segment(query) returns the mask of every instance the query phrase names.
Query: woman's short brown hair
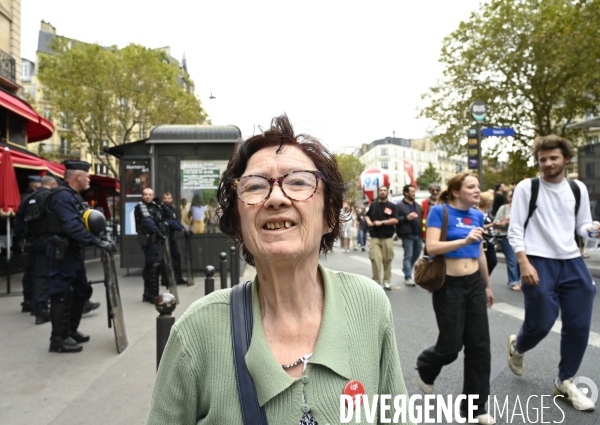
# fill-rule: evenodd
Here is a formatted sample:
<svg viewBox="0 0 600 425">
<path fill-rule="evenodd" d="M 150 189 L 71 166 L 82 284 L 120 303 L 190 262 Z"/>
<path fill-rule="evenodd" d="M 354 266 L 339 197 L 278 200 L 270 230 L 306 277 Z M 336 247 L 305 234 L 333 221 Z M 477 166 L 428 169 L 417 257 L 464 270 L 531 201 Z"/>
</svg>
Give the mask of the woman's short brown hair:
<svg viewBox="0 0 600 425">
<path fill-rule="evenodd" d="M 477 176 L 473 174 L 466 172 L 462 172 L 455 175 L 449 179 L 447 185 L 447 189 L 442 192 L 439 197 L 442 202 L 449 202 L 454 200 L 455 198 L 452 192 L 455 191 L 460 191 L 461 188 L 464 181 L 467 176 L 471 176 L 479 180 Z"/>
<path fill-rule="evenodd" d="M 536 137 L 532 146 L 532 155 L 535 162 L 537 165 L 538 157 L 540 151 L 547 150 L 560 149 L 562 153 L 565 158 L 572 158 L 576 155 L 571 143 L 567 140 L 557 135 L 551 134 L 552 135 L 542 136 Z"/>
<path fill-rule="evenodd" d="M 316 169 L 322 173 L 321 181 L 324 194 L 324 220 L 331 231 L 322 237 L 320 247 L 320 253 L 325 254 L 333 248 L 334 241 L 340 236 L 340 214 L 344 200 L 345 184 L 336 160 L 329 150 L 315 138 L 306 134 L 295 135 L 288 117 L 285 114 L 272 119 L 270 128 L 261 134 L 253 136 L 246 140 L 237 142 L 227 166 L 222 176 L 218 191 L 218 200 L 221 207 L 218 216 L 218 226 L 221 231 L 232 238 L 237 246 L 241 249 L 245 261 L 251 265 L 255 265 L 253 254 L 248 251 L 243 242 L 239 212 L 237 206 L 237 195 L 233 185 L 235 180 L 243 175 L 249 160 L 254 154 L 262 149 L 273 146 L 280 146 L 275 153 L 280 153 L 285 146 L 291 146 L 300 150 L 314 162 Z"/>
</svg>

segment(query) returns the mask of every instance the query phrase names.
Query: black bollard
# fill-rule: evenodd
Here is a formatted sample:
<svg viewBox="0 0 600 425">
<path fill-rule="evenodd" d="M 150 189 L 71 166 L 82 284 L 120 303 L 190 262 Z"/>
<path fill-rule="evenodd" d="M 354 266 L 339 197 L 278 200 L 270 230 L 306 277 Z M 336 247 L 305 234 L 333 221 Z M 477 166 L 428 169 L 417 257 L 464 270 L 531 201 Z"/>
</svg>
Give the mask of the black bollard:
<svg viewBox="0 0 600 425">
<path fill-rule="evenodd" d="M 230 266 L 231 278 L 231 287 L 239 283 L 239 277 L 238 272 L 237 265 L 239 262 L 239 260 L 237 256 L 237 250 L 235 246 L 231 246 L 230 250 L 231 254 L 231 262 Z"/>
<path fill-rule="evenodd" d="M 225 252 L 221 252 L 219 256 L 220 256 L 220 265 L 221 285 L 221 289 L 223 289 L 227 288 L 227 255 Z"/>
<path fill-rule="evenodd" d="M 157 370 L 159 366 L 161 358 L 168 340 L 170 333 L 170 331 L 175 321 L 175 317 L 171 313 L 175 310 L 176 304 L 176 299 L 171 293 L 165 293 L 158 296 L 155 302 L 155 307 L 159 314 L 157 318 Z"/>
<path fill-rule="evenodd" d="M 212 265 L 207 265 L 205 268 L 205 276 L 206 274 L 205 283 L 205 295 L 207 295 L 213 292 L 214 290 L 214 279 L 215 269 Z"/>
</svg>

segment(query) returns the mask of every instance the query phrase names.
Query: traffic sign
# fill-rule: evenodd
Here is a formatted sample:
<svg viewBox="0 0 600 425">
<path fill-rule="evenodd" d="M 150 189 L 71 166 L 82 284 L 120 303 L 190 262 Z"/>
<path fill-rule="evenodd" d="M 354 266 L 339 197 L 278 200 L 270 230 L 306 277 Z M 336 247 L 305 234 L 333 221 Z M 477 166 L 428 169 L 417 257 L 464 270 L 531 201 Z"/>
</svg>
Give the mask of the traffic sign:
<svg viewBox="0 0 600 425">
<path fill-rule="evenodd" d="M 485 137 L 489 137 L 493 136 L 500 137 L 505 137 L 514 136 L 516 131 L 512 128 L 485 128 L 483 129 L 482 130 L 482 136 Z"/>
<path fill-rule="evenodd" d="M 471 103 L 470 108 L 469 108 L 474 120 L 480 122 L 484 120 L 488 111 L 488 108 L 486 103 L 482 101 L 473 101 L 475 102 Z"/>
</svg>

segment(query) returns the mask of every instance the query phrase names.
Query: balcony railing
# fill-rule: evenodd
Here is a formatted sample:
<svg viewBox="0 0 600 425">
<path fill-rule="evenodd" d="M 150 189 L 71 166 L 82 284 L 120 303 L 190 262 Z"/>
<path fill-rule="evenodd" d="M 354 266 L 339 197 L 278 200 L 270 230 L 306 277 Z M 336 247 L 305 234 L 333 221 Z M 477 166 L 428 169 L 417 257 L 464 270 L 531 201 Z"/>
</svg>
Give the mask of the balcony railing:
<svg viewBox="0 0 600 425">
<path fill-rule="evenodd" d="M 80 148 L 75 148 L 75 147 L 56 145 L 43 143 L 38 146 L 38 155 L 51 154 L 58 156 L 72 158 L 80 158 L 81 154 Z"/>
<path fill-rule="evenodd" d="M 14 58 L 10 55 L 4 51 L 0 50 L 0 75 L 7 79 L 11 81 L 16 82 L 16 62 Z"/>
</svg>

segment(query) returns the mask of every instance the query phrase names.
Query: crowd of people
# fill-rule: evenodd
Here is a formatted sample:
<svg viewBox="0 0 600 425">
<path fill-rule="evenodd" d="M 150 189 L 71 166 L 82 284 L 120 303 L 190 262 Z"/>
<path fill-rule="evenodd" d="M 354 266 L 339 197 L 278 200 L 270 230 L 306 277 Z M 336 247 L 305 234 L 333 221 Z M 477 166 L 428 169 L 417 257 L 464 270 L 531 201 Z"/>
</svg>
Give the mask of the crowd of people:
<svg viewBox="0 0 600 425">
<path fill-rule="evenodd" d="M 256 268 L 255 280 L 237 285 L 237 289 L 216 291 L 195 302 L 173 327 L 159 367 L 147 423 L 242 423 L 247 408 L 274 423 L 338 423 L 341 387 L 345 393 L 406 395 L 390 302 L 384 291 L 391 289 L 395 237 L 403 247 L 402 267 L 405 286 L 416 286 L 412 270 L 421 254 L 444 257 L 445 271 L 443 286 L 431 294 L 438 332 L 437 340 L 415 358 L 419 387 L 425 394 L 433 394 L 437 377 L 464 349 L 463 394 L 476 396 L 474 416 L 481 425 L 495 423 L 486 405 L 490 393 L 491 341 L 487 310 L 495 303 L 490 277 L 497 263 L 496 248 L 506 257 L 508 287 L 523 293 L 525 318 L 519 332 L 508 336 L 507 365 L 516 376 L 525 374 L 525 356 L 547 335 L 561 311 L 562 323 L 560 361 L 553 391 L 579 410 L 594 411 L 594 402 L 576 387 L 574 380 L 587 348 L 596 287 L 582 259 L 576 236 L 600 230 L 598 222 L 592 222 L 587 188 L 581 182 L 565 178 L 565 168 L 574 155 L 570 142 L 555 135 L 535 139 L 532 155 L 540 169 L 540 177 L 521 181 L 513 188 L 497 185 L 494 193 L 482 192 L 478 177 L 465 171 L 450 178 L 444 191 L 438 183 L 429 185 L 430 197 L 418 203 L 414 185 L 405 185 L 401 202 L 390 202 L 388 187 L 381 186 L 372 205 L 350 206 L 344 200 L 345 185 L 334 157 L 318 140 L 306 134 L 296 135 L 286 115 L 274 119 L 269 129 L 236 145 L 220 182 L 217 198 L 207 206 L 199 198 L 177 210 L 168 191 L 159 200 L 148 186 L 135 210 L 136 231 L 145 256 L 143 302 L 155 303 L 161 274 L 168 272 L 161 261 L 168 245 L 176 283 L 186 283 L 181 274 L 181 257 L 173 234 L 206 233 L 208 206 L 214 207 L 214 225 L 237 245 L 245 261 Z M 79 194 L 89 186 L 89 163 L 68 161 L 63 183 L 45 176 L 24 199 L 15 220 L 16 229 L 31 241 L 31 274 L 23 306 L 35 311 L 37 322 L 52 321 L 50 352 L 79 352 L 90 337 L 79 330 L 80 320 L 92 293 L 83 262 L 82 246 L 95 246 L 114 253 L 114 244 L 90 231 L 84 218 L 87 206 Z M 330 252 L 338 239 L 344 252 L 367 249 L 372 267 L 371 277 L 330 270 L 319 264 L 320 257 Z M 467 401 L 460 405 L 461 415 L 467 415 Z M 244 332 L 236 332 L 235 322 L 243 324 Z"/>
</svg>

